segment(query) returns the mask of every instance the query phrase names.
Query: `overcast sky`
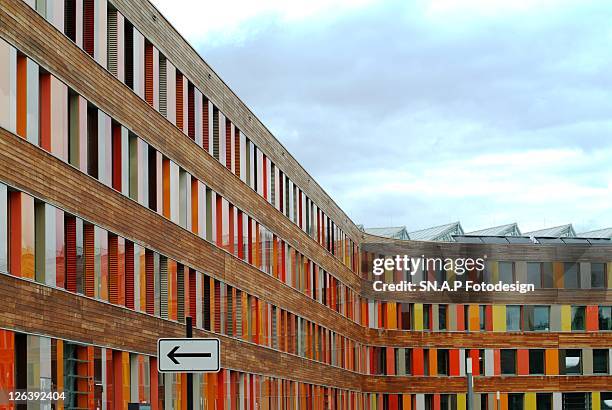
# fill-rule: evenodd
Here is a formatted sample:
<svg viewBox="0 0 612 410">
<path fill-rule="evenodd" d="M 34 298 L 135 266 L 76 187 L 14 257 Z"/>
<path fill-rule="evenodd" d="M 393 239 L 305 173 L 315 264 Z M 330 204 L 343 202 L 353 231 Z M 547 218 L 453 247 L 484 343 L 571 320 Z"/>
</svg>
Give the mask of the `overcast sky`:
<svg viewBox="0 0 612 410">
<path fill-rule="evenodd" d="M 409 231 L 459 220 L 466 231 L 517 221 L 523 232 L 573 222 L 577 232 L 612 226 L 612 18 L 609 1 L 483 0 L 377 1 L 373 0 L 152 0 L 162 12 L 355 222 L 371 226 L 407 225 Z"/>
</svg>

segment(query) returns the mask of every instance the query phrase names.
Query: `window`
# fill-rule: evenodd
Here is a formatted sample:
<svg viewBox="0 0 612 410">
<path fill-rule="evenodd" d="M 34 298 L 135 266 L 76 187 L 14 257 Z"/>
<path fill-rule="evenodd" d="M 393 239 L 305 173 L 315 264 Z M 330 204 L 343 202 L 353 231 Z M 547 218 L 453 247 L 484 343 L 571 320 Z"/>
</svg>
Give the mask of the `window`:
<svg viewBox="0 0 612 410">
<path fill-rule="evenodd" d="M 516 306 L 509 305 L 506 309 L 506 325 L 507 331 L 521 331 L 520 325 L 521 321 L 521 306 L 516 305 Z"/>
<path fill-rule="evenodd" d="M 578 263 L 564 263 L 564 288 L 569 289 L 575 289 L 580 287 L 580 272 Z"/>
<path fill-rule="evenodd" d="M 504 283 L 506 284 L 510 284 L 514 282 L 514 263 L 512 262 L 499 262 L 499 280 Z"/>
<path fill-rule="evenodd" d="M 479 326 L 481 331 L 487 330 L 486 329 L 486 305 L 480 305 L 479 308 Z"/>
<path fill-rule="evenodd" d="M 571 306 L 571 331 L 581 331 L 585 330 L 585 306 Z"/>
<path fill-rule="evenodd" d="M 579 349 L 566 349 L 564 350 L 560 350 L 559 355 L 561 362 L 561 367 L 563 374 L 570 375 L 576 375 L 582 373 L 582 351 Z"/>
<path fill-rule="evenodd" d="M 457 401 L 456 397 L 458 397 L 454 394 L 441 394 L 440 397 L 440 410 L 447 410 L 456 409 L 457 407 Z"/>
<path fill-rule="evenodd" d="M 552 288 L 553 284 L 552 263 L 548 262 L 527 262 L 527 283 L 532 284 L 537 288 Z"/>
<path fill-rule="evenodd" d="M 601 401 L 601 410 L 612 410 L 612 392 L 602 392 L 600 397 Z"/>
<path fill-rule="evenodd" d="M 591 400 L 590 393 L 562 393 L 562 410 L 591 410 Z"/>
<path fill-rule="evenodd" d="M 521 393 L 512 393 L 508 394 L 508 410 L 523 410 L 523 394 Z"/>
<path fill-rule="evenodd" d="M 537 288 L 542 288 L 542 264 L 538 262 L 527 262 L 527 283 L 532 284 Z"/>
<path fill-rule="evenodd" d="M 436 268 L 433 273 L 434 279 L 436 281 L 437 281 L 439 287 L 445 280 L 446 282 L 446 271 L 443 269 L 438 269 Z"/>
<path fill-rule="evenodd" d="M 412 350 L 408 348 L 404 349 L 404 363 L 406 371 L 406 374 L 411 374 L 412 372 L 412 364 L 411 360 L 412 354 Z"/>
<path fill-rule="evenodd" d="M 549 331 L 550 313 L 550 306 L 537 305 L 535 306 L 525 306 L 524 325 L 524 329 L 530 331 Z"/>
<path fill-rule="evenodd" d="M 591 263 L 591 288 L 605 288 L 606 286 L 606 263 Z"/>
<path fill-rule="evenodd" d="M 405 330 L 410 330 L 410 310 L 409 306 L 411 306 L 407 303 L 400 303 L 399 306 L 401 314 L 400 315 L 400 329 Z M 322 299 L 325 300 L 325 298 Z"/>
<path fill-rule="evenodd" d="M 449 306 L 440 304 L 438 308 L 438 316 L 439 330 L 447 330 L 447 311 L 448 307 Z"/>
<path fill-rule="evenodd" d="M 596 374 L 609 374 L 609 349 L 593 349 L 593 372 Z"/>
<path fill-rule="evenodd" d="M 411 371 L 410 363 L 410 359 L 411 353 L 410 349 L 400 348 L 396 348 L 394 351 L 396 371 L 396 375 L 409 375 Z"/>
<path fill-rule="evenodd" d="M 87 173 L 91 176 L 97 179 L 98 177 L 98 113 L 96 108 L 92 105 L 88 103 L 87 108 L 87 167 L 88 165 Z"/>
<path fill-rule="evenodd" d="M 516 374 L 516 350 L 512 349 L 501 349 L 500 355 L 501 369 L 501 375 L 511 375 Z"/>
<path fill-rule="evenodd" d="M 612 306 L 600 306 L 598 315 L 599 319 L 599 331 L 606 330 L 612 330 Z"/>
<path fill-rule="evenodd" d="M 423 307 L 423 328 L 426 330 L 431 330 L 431 305 L 429 304 L 424 304 Z"/>
<path fill-rule="evenodd" d="M 448 350 L 444 349 L 438 349 L 437 351 L 438 373 L 440 375 L 448 375 L 449 373 L 449 354 Z"/>
<path fill-rule="evenodd" d="M 543 375 L 545 372 L 545 350 L 541 349 L 530 349 L 529 352 L 529 375 Z"/>
<path fill-rule="evenodd" d="M 0 183 L 0 272 L 8 273 L 8 235 L 7 237 L 8 229 L 8 189 L 6 185 Z"/>
<path fill-rule="evenodd" d="M 552 410 L 552 393 L 537 393 L 536 396 L 536 410 Z"/>
</svg>

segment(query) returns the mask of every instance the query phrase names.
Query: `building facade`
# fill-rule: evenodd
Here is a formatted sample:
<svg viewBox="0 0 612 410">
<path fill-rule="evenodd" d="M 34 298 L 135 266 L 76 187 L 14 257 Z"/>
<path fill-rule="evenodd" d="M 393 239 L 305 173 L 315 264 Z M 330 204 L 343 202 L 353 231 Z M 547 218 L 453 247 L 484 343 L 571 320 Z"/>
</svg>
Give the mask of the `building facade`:
<svg viewBox="0 0 612 410">
<path fill-rule="evenodd" d="M 187 402 L 186 374 L 159 374 L 155 355 L 157 338 L 184 336 L 186 316 L 194 318 L 194 337 L 218 337 L 221 341 L 221 372 L 194 376 L 193 399 L 198 409 L 466 409 L 466 358 L 473 359 L 476 409 L 606 409 L 611 407 L 612 246 L 585 244 L 528 244 L 494 245 L 395 240 L 371 236 L 360 230 L 147 0 L 0 0 L 0 343 L 0 409 L 21 408 L 5 399 L 7 392 L 24 389 L 64 392 L 66 397 L 53 403 L 28 403 L 27 408 L 83 409 L 126 409 L 129 403 L 148 403 L 152 409 L 184 409 Z M 529 295 L 372 292 L 371 260 L 381 255 L 425 253 L 433 257 L 487 254 L 486 279 L 533 281 L 539 289 Z M 443 271 L 421 271 L 410 278 L 401 272 L 386 271 L 384 281 L 456 279 L 454 268 Z"/>
</svg>

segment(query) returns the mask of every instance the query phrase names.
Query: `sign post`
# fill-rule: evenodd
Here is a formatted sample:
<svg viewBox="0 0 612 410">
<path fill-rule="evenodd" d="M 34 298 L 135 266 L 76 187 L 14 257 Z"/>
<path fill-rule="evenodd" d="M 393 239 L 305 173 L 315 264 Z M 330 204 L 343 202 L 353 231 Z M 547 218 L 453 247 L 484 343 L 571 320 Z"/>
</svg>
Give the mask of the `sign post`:
<svg viewBox="0 0 612 410">
<path fill-rule="evenodd" d="M 193 373 L 187 373 L 187 410 L 194 410 L 193 403 Z M 186 338 L 193 338 L 193 325 L 191 316 L 186 316 Z"/>
</svg>

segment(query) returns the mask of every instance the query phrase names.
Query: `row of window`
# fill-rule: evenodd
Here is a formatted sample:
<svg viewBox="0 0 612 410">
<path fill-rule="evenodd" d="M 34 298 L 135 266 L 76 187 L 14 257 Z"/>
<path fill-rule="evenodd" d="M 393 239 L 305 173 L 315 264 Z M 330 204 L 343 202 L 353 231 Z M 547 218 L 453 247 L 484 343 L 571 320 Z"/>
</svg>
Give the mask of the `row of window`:
<svg viewBox="0 0 612 410">
<path fill-rule="evenodd" d="M 186 374 L 158 374 L 156 358 L 143 355 L 82 344 L 46 337 L 13 332 L 0 329 L 0 375 L 0 390 L 6 393 L 16 390 L 55 392 L 63 394 L 63 399 L 55 400 L 51 408 L 57 408 L 59 402 L 67 409 L 109 409 L 128 408 L 128 403 L 149 404 L 151 409 L 180 409 L 186 406 L 187 383 Z M 249 408 L 278 409 L 282 408 L 301 409 L 323 408 L 328 409 L 347 409 L 350 402 L 354 403 L 362 400 L 362 394 L 343 390 L 265 376 L 249 374 L 232 370 L 223 369 L 218 373 L 194 374 L 193 404 L 195 409 L 226 409 Z"/>
<path fill-rule="evenodd" d="M 25 334 L 0 329 L 0 372 L 4 375 L 0 380 L 0 390 L 6 391 L 20 390 L 56 392 L 64 393 L 63 399 L 57 400 L 66 408 L 96 408 L 101 409 L 126 408 L 129 403 L 150 404 L 151 409 L 171 409 L 184 408 L 186 397 L 186 374 L 159 374 L 155 357 L 66 341 L 49 337 Z M 333 409 L 398 409 L 466 410 L 466 394 L 385 394 L 359 393 L 222 369 L 219 373 L 194 374 L 193 403 L 199 409 L 273 408 L 308 409 L 318 408 Z M 612 392 L 578 393 L 533 393 L 475 393 L 474 398 L 475 409 L 495 409 L 497 403 L 510 410 L 549 410 L 556 409 L 579 410 L 592 409 L 603 410 L 612 408 Z M 538 350 L 518 351 L 506 350 L 501 350 L 501 374 L 544 374 L 544 353 Z M 577 374 L 583 358 L 583 351 L 565 350 L 558 354 L 567 369 L 561 374 Z M 429 355 L 436 358 L 427 365 L 436 367 L 432 374 L 444 375 L 448 368 L 448 350 L 432 350 Z M 593 360 L 597 360 L 598 351 L 593 351 Z"/>
<path fill-rule="evenodd" d="M 503 283 L 512 284 L 518 281 L 525 284 L 533 284 L 535 289 L 546 288 L 587 289 L 599 289 L 612 288 L 612 276 L 607 273 L 612 263 L 596 262 L 527 262 L 505 261 L 487 261 L 485 270 L 481 271 L 471 270 L 462 275 L 456 274 L 452 271 L 447 271 L 439 267 L 431 267 L 425 271 L 415 268 L 416 273 L 412 275 L 412 270 L 385 270 L 384 276 L 375 280 L 383 280 L 387 283 L 397 283 L 404 281 L 415 283 L 426 281 L 441 283 L 445 281 L 467 281 L 495 283 L 499 281 Z M 370 252 L 362 252 L 362 267 L 363 271 L 369 279 L 374 279 L 372 272 L 373 259 L 381 256 Z"/>
<path fill-rule="evenodd" d="M 612 375 L 610 364 L 612 353 L 611 349 L 463 349 L 372 347 L 369 351 L 369 367 L 366 372 L 375 375 L 449 376 L 467 376 L 467 359 L 472 359 L 472 375 L 477 376 L 523 375 Z"/>
<path fill-rule="evenodd" d="M 526 331 L 557 331 L 612 331 L 612 305 L 591 305 L 587 306 L 575 305 L 516 305 L 440 304 L 428 304 L 378 301 L 369 301 L 367 320 L 370 328 L 384 329 L 442 331 L 499 331 L 503 332 Z"/>
<path fill-rule="evenodd" d="M 55 2 L 36 2 L 36 10 L 116 77 L 187 135 L 304 231 L 356 273 L 357 270 L 356 244 L 276 165 L 175 66 L 118 11 L 109 3 L 102 0 L 59 0 Z"/>
<path fill-rule="evenodd" d="M 9 118 L 14 121 L 12 131 L 132 199 L 282 281 L 352 320 L 359 320 L 359 298 L 355 292 L 244 212 L 236 207 L 147 143 L 72 90 L 50 73 L 46 72 L 33 61 L 0 39 L 0 83 L 4 79 L 13 91 L 0 95 L 0 106 L 17 108 Z M 350 243 L 331 234 L 336 247 L 348 249 Z M 351 259 L 359 257 L 356 248 L 351 243 Z M 335 289 L 333 295 L 325 294 L 324 287 Z M 325 222 L 320 226 L 329 232 L 331 226 Z"/>
</svg>

